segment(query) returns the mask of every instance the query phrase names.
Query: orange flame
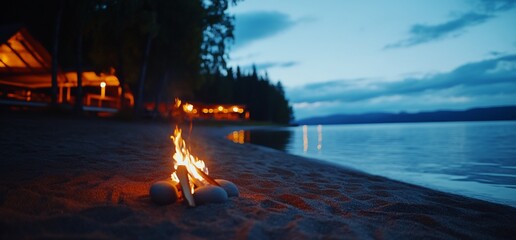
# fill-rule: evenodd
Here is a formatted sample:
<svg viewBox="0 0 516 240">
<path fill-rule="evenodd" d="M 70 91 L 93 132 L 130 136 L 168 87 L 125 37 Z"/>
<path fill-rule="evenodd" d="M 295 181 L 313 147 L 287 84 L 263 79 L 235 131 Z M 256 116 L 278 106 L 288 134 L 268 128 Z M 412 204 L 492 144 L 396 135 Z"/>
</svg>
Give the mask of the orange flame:
<svg viewBox="0 0 516 240">
<path fill-rule="evenodd" d="M 197 172 L 196 167 L 208 175 L 208 169 L 203 160 L 199 159 L 191 154 L 190 153 L 185 142 L 182 137 L 182 131 L 176 126 L 174 133 L 171 137 L 174 143 L 175 147 L 175 152 L 173 156 L 174 164 L 174 170 L 176 170 L 178 166 L 182 165 L 186 166 L 189 174 L 193 181 L 197 181 L 205 184 L 209 183 Z M 176 171 L 171 174 L 171 178 L 176 184 L 179 183 L 179 179 L 176 174 Z M 194 184 L 190 180 L 190 186 L 193 194 L 194 190 Z"/>
</svg>

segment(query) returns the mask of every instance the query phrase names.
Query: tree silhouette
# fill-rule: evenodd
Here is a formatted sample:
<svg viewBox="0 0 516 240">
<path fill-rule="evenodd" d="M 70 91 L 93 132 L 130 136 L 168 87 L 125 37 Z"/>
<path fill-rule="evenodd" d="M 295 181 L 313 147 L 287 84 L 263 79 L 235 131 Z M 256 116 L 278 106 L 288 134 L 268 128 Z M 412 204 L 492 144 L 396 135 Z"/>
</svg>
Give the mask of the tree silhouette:
<svg viewBox="0 0 516 240">
<path fill-rule="evenodd" d="M 228 69 L 226 76 L 219 73 L 215 75 L 204 84 L 200 90 L 196 92 L 196 100 L 202 101 L 208 103 L 223 103 L 244 104 L 250 112 L 251 120 L 264 121 L 286 124 L 290 123 L 293 119 L 293 111 L 288 101 L 285 96 L 284 90 L 281 82 L 274 84 L 271 83 L 267 75 L 261 76 L 258 74 L 255 66 L 250 73 L 242 73 L 238 66 L 235 74 L 232 69 Z"/>
<path fill-rule="evenodd" d="M 280 82 L 272 84 L 267 75 L 260 77 L 255 65 L 250 73 L 243 73 L 239 66 L 235 71 L 226 68 L 227 52 L 233 39 L 234 19 L 228 12 L 229 4 L 236 4 L 238 0 L 78 0 L 52 0 L 34 3 L 28 0 L 18 0 L 6 5 L 0 20 L 4 23 L 15 21 L 25 23 L 31 32 L 49 49 L 55 43 L 54 49 L 59 48 L 58 56 L 53 56 L 62 68 L 77 69 L 79 84 L 83 67 L 99 72 L 105 71 L 114 66 L 121 85 L 127 84 L 136 90 L 137 110 L 142 107 L 143 101 L 154 101 L 156 108 L 162 99 L 170 100 L 176 97 L 199 100 L 209 103 L 226 103 L 245 104 L 251 113 L 251 119 L 281 123 L 289 123 L 292 119 L 292 111 Z M 81 100 L 81 88 L 78 87 L 76 97 Z M 77 100 L 77 109 L 83 101 Z M 56 34 L 57 26 L 60 31 Z"/>
</svg>

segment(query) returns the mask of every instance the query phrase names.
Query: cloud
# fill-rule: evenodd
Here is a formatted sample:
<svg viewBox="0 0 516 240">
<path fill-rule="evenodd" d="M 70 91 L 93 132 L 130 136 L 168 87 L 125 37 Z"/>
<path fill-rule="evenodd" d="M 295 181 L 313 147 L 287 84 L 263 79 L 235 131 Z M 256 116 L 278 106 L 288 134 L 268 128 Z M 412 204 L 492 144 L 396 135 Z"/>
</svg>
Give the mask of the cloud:
<svg viewBox="0 0 516 240">
<path fill-rule="evenodd" d="M 479 3 L 479 9 L 488 12 L 495 12 L 504 11 L 512 9 L 516 5 L 516 1 L 512 0 L 480 0 Z"/>
<path fill-rule="evenodd" d="M 404 47 L 408 47 L 421 44 L 446 38 L 447 37 L 456 37 L 462 34 L 462 30 L 468 27 L 474 26 L 483 23 L 492 17 L 491 15 L 480 14 L 474 13 L 467 13 L 457 18 L 444 23 L 434 25 L 430 25 L 418 24 L 412 26 L 409 32 L 410 37 L 404 40 L 391 44 L 386 45 L 385 49 L 397 48 Z"/>
<path fill-rule="evenodd" d="M 334 104 L 338 104 L 338 102 L 309 102 L 311 103 L 305 102 L 300 102 L 292 104 L 294 105 L 292 106 L 297 109 L 309 109 L 322 107 L 336 105 Z"/>
<path fill-rule="evenodd" d="M 486 73 L 493 74 L 501 73 L 506 72 L 515 71 L 516 69 L 516 62 L 512 61 L 499 61 L 498 63 L 497 61 L 496 67 L 493 68 L 486 71 Z"/>
<path fill-rule="evenodd" d="M 267 62 L 249 65 L 244 66 L 241 68 L 246 69 L 252 69 L 253 66 L 255 66 L 257 70 L 265 70 L 273 68 L 288 68 L 299 64 L 295 61 L 288 61 L 286 62 Z"/>
<path fill-rule="evenodd" d="M 298 22 L 293 20 L 286 14 L 275 11 L 258 11 L 254 12 L 251 12 L 235 15 L 235 48 L 242 47 L 258 40 L 274 36 L 294 26 Z"/>
<path fill-rule="evenodd" d="M 409 37 L 394 43 L 388 44 L 383 49 L 391 49 L 396 48 L 409 47 L 430 42 L 452 37 L 457 37 L 463 34 L 467 28 L 479 25 L 495 17 L 497 13 L 509 10 L 516 6 L 516 1 L 512 0 L 478 0 L 476 8 L 444 23 L 431 25 L 427 24 L 416 24 L 410 27 L 409 32 Z"/>
<path fill-rule="evenodd" d="M 495 57 L 507 54 L 506 52 L 492 51 L 491 50 L 488 54 Z"/>
<path fill-rule="evenodd" d="M 375 111 L 406 111 L 411 110 L 415 111 L 445 108 L 451 109 L 468 106 L 482 106 L 512 104 L 516 104 L 516 55 L 509 55 L 477 62 L 465 64 L 447 73 L 435 74 L 417 78 L 407 78 L 393 82 L 376 82 L 366 79 L 338 80 L 305 85 L 305 86 L 287 89 L 287 94 L 294 106 L 296 117 L 319 115 L 324 112 L 331 113 L 340 113 L 348 111 L 360 112 Z"/>
<path fill-rule="evenodd" d="M 241 56 L 235 57 L 233 57 L 230 59 L 233 61 L 242 61 L 251 60 L 261 55 L 259 54 L 261 53 L 255 52 L 251 53 Z"/>
</svg>

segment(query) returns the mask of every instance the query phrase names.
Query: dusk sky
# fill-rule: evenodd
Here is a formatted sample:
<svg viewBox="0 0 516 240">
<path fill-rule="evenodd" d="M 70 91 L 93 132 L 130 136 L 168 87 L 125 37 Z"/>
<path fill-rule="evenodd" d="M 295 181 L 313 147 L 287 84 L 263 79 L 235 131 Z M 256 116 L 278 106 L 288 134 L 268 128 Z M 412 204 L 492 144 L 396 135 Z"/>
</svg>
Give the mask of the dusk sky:
<svg viewBox="0 0 516 240">
<path fill-rule="evenodd" d="M 236 17 L 236 40 L 230 54 L 230 66 L 240 66 L 248 70 L 253 63 L 261 73 L 267 72 L 272 81 L 281 81 L 294 108 L 296 119 L 341 113 L 394 112 L 404 111 L 411 112 L 445 109 L 462 109 L 485 106 L 516 105 L 516 0 L 446 0 L 424 1 L 401 0 L 379 1 L 353 1 L 331 0 L 318 1 L 302 0 L 244 0 L 230 10 Z"/>
</svg>

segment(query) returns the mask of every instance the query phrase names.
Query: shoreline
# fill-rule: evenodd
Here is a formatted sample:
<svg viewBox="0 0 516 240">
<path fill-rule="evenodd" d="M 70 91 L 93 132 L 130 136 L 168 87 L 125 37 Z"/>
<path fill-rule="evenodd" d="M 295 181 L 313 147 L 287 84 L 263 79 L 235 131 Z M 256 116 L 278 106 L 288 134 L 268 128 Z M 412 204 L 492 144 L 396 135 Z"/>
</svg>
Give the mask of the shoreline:
<svg viewBox="0 0 516 240">
<path fill-rule="evenodd" d="M 347 125 L 323 125 L 323 135 L 327 134 L 332 136 L 325 139 L 325 150 L 321 151 L 315 149 L 315 143 L 313 138 L 307 152 L 301 148 L 301 128 L 253 128 L 246 130 L 245 135 L 253 136 L 249 142 L 298 156 L 310 158 L 363 172 L 368 174 L 375 175 L 436 190 L 509 206 L 516 207 L 515 191 L 509 179 L 498 179 L 494 176 L 512 176 L 502 174 L 498 175 L 497 169 L 467 168 L 473 166 L 490 165 L 489 159 L 482 161 L 481 157 L 466 154 L 459 159 L 469 159 L 459 163 L 466 169 L 461 172 L 461 168 L 448 166 L 446 162 L 454 160 L 447 156 L 440 158 L 436 155 L 434 169 L 426 170 L 422 167 L 415 170 L 413 165 L 434 164 L 427 158 L 421 158 L 413 151 L 397 152 L 392 156 L 381 161 L 376 162 L 369 159 L 369 154 L 354 153 L 354 149 L 344 145 L 358 145 L 360 149 L 368 147 L 363 144 L 357 144 L 353 142 L 354 137 L 348 137 L 349 141 L 342 142 L 343 147 L 336 145 L 342 138 L 335 138 L 336 134 L 332 132 L 344 129 L 352 136 L 356 131 Z M 489 121 L 480 123 L 464 122 L 444 123 L 396 123 L 398 129 L 409 129 L 421 124 L 423 128 L 467 128 L 470 133 L 480 126 L 484 129 L 497 127 L 491 131 L 495 133 L 504 128 L 513 128 L 516 121 Z M 501 169 L 511 168 L 511 162 L 506 156 L 513 156 L 506 150 L 500 150 L 501 154 L 496 152 L 492 154 L 493 159 L 506 157 L 504 162 L 498 161 L 491 163 Z M 379 128 L 373 124 L 363 124 L 358 129 L 381 132 L 378 136 L 391 133 L 383 130 L 390 128 L 389 124 L 385 124 Z M 396 142 L 392 143 L 377 143 L 375 147 L 379 148 L 387 146 L 401 147 L 403 143 Z M 502 149 L 511 146 L 511 142 L 508 138 L 497 144 Z M 422 152 L 440 152 L 439 148 L 433 147 L 422 148 Z M 316 139 L 314 127 L 308 129 L 308 136 Z M 373 151 L 370 155 L 378 157 L 387 152 Z M 285 139 L 281 141 L 267 141 L 272 137 Z M 354 159 L 344 155 L 335 154 L 344 152 L 350 155 L 355 155 Z M 450 151 L 456 154 L 456 150 L 442 150 L 441 155 Z M 397 138 L 405 136 L 397 133 L 391 136 Z M 462 148 L 471 150 L 472 144 L 468 146 Z M 492 148 L 488 148 L 483 152 L 491 152 Z M 479 178 L 485 175 L 493 178 Z M 477 143 L 483 142 L 477 139 Z M 492 140 L 497 138 L 491 136 Z"/>
<path fill-rule="evenodd" d="M 400 180 L 395 179 L 380 175 L 371 173 L 355 168 L 341 164 L 335 162 L 308 156 L 304 156 L 280 150 L 270 147 L 258 144 L 248 143 L 244 144 L 249 144 L 261 150 L 261 151 L 282 153 L 311 162 L 315 164 L 327 165 L 329 167 L 340 168 L 344 171 L 349 171 L 371 176 L 376 177 L 385 178 L 386 180 L 396 182 L 402 184 L 406 184 L 411 186 L 425 189 L 442 193 L 447 194 L 453 195 L 458 197 L 462 197 L 494 204 L 512 208 L 516 209 L 516 207 L 506 203 L 499 202 L 486 200 L 456 193 L 454 193 L 437 189 Z M 247 129 L 245 127 L 244 130 L 256 130 L 254 129 L 263 130 L 261 129 L 270 130 L 274 130 L 274 127 L 270 127 L 258 128 L 251 127 Z M 226 127 L 229 129 L 228 134 L 232 131 L 243 128 L 236 126 L 235 127 L 231 126 L 232 127 Z"/>
<path fill-rule="evenodd" d="M 449 238 L 506 239 L 515 236 L 516 208 L 442 192 L 369 174 L 320 161 L 249 144 L 235 144 L 224 137 L 232 127 L 194 127 L 189 143 L 193 153 L 206 162 L 213 177 L 233 181 L 239 188 L 241 196 L 222 204 L 212 204 L 191 208 L 179 203 L 158 207 L 149 200 L 148 189 L 153 182 L 169 177 L 172 167 L 171 159 L 172 145 L 168 136 L 174 127 L 166 124 L 109 121 L 98 119 L 62 119 L 51 117 L 0 116 L 2 151 L 0 190 L 0 222 L 2 238 L 64 237 L 109 238 L 254 238 Z"/>
</svg>

